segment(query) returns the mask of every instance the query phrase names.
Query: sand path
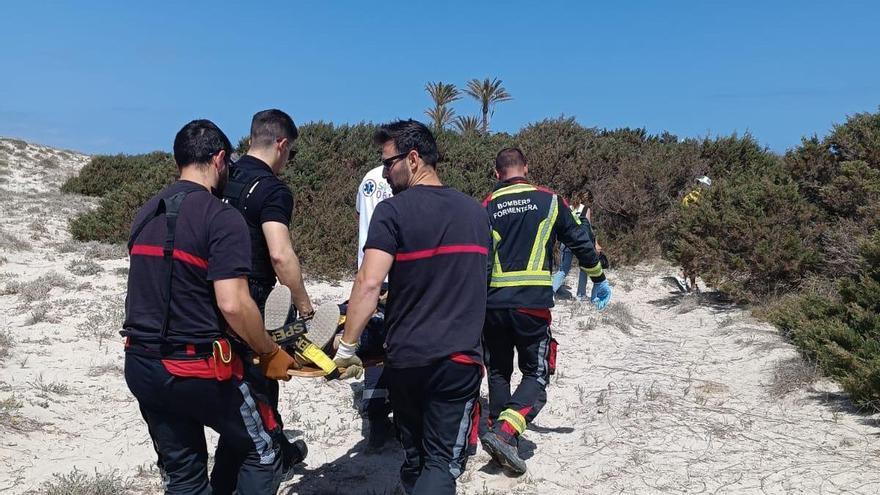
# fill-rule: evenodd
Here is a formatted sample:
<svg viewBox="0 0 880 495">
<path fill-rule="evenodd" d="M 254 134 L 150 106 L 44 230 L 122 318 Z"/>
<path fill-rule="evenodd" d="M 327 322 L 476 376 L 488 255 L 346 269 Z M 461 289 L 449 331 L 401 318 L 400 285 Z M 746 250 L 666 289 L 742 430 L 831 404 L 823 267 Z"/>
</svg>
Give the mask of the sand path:
<svg viewBox="0 0 880 495">
<path fill-rule="evenodd" d="M 856 414 L 836 385 L 816 378 L 774 328 L 751 318 L 747 311 L 720 302 L 715 295 L 683 296 L 662 279 L 673 270 L 661 263 L 612 271 L 609 277 L 615 289 L 614 303 L 602 315 L 575 301 L 560 302 L 554 310 L 554 333 L 560 343 L 559 370 L 549 387 L 549 403 L 526 434 L 523 446 L 530 472 L 519 478 L 506 477 L 480 448 L 459 482 L 460 494 L 509 493 L 880 493 L 880 451 L 876 416 Z M 123 352 L 118 335 L 127 268 L 125 252 L 117 246 L 76 243 L 69 238 L 67 219 L 98 204 L 94 199 L 59 194 L 60 183 L 89 160 L 86 156 L 0 139 L 0 346 L 0 492 L 15 494 L 37 489 L 55 473 L 67 473 L 75 468 L 87 473 L 111 473 L 128 481 L 133 492 L 161 492 L 148 435 L 122 375 Z M 360 383 L 299 379 L 283 385 L 282 412 L 289 428 L 304 436 L 312 450 L 307 463 L 282 489 L 282 494 L 393 493 L 401 456 L 397 447 L 366 455 L 354 398 L 360 392 Z M 347 297 L 351 282 L 308 282 L 317 302 L 337 302 Z"/>
</svg>

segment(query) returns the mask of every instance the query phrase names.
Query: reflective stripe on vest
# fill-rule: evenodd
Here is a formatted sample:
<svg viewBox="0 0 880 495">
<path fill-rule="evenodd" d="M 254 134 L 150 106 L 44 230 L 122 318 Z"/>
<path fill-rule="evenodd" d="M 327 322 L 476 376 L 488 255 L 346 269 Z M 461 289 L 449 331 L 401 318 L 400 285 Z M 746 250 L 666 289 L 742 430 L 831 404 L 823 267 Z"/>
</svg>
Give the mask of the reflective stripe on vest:
<svg viewBox="0 0 880 495">
<path fill-rule="evenodd" d="M 492 233 L 495 250 L 495 257 L 491 280 L 489 286 L 495 288 L 525 286 L 552 286 L 551 271 L 543 269 L 547 252 L 546 248 L 553 231 L 553 226 L 557 220 L 558 208 L 558 196 L 554 194 L 551 200 L 548 216 L 540 222 L 538 229 L 525 270 L 509 271 L 503 271 L 498 252 L 498 246 L 501 241 L 501 235 L 493 229 Z M 518 184 L 499 189 L 502 195 L 537 190 L 534 186 L 526 184 Z M 492 199 L 496 198 L 499 194 L 493 194 Z"/>
</svg>

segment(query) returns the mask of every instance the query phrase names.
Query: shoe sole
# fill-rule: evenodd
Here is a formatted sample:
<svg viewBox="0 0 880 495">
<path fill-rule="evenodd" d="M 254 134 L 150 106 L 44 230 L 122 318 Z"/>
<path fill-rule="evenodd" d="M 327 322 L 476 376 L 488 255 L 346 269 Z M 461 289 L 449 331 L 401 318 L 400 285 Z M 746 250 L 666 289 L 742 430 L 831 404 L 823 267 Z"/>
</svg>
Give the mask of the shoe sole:
<svg viewBox="0 0 880 495">
<path fill-rule="evenodd" d="M 325 304 L 316 309 L 314 317 L 306 323 L 307 332 L 306 337 L 319 348 L 323 349 L 335 335 L 339 320 L 339 307 L 335 304 Z M 283 285 L 278 285 L 270 293 L 266 301 L 264 312 L 264 324 L 267 329 L 274 329 L 282 327 L 286 322 L 291 306 L 291 294 L 289 288 Z"/>
<path fill-rule="evenodd" d="M 483 447 L 490 455 L 494 460 L 517 475 L 525 474 L 526 470 L 526 465 L 518 466 L 509 460 L 494 443 L 501 441 L 489 436 L 480 440 Z"/>
<path fill-rule="evenodd" d="M 264 324 L 267 329 L 276 329 L 282 327 L 285 323 L 291 307 L 291 293 L 288 287 L 283 285 L 276 285 L 267 298 L 264 310 Z"/>
<path fill-rule="evenodd" d="M 318 347 L 324 349 L 332 340 L 336 336 L 340 316 L 338 304 L 325 304 L 318 307 L 313 318 L 307 322 L 307 338 Z"/>
</svg>

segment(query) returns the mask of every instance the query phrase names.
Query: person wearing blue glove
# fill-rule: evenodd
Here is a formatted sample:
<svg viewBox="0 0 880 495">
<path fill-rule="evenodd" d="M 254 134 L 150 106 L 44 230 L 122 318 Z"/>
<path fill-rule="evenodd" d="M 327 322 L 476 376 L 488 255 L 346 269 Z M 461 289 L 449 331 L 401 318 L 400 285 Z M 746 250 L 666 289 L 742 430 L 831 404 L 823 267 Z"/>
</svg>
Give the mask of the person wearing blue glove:
<svg viewBox="0 0 880 495">
<path fill-rule="evenodd" d="M 524 474 L 527 463 L 518 455 L 519 438 L 547 402 L 546 387 L 555 365 L 556 342 L 550 332 L 551 316 L 550 308 L 554 307 L 553 280 L 553 248 L 557 239 L 569 248 L 584 272 L 594 283 L 594 294 L 597 308 L 604 308 L 609 302 L 611 295 L 588 220 L 570 209 L 566 201 L 553 191 L 530 183 L 526 180 L 528 165 L 522 151 L 516 148 L 506 148 L 497 154 L 494 171 L 499 182 L 494 190 L 483 202 L 491 221 L 493 243 L 489 259 L 489 284 L 483 340 L 489 387 L 489 427 L 481 439 L 484 449 L 500 464 L 515 474 Z M 515 353 L 522 376 L 521 382 L 511 394 L 511 383 Z"/>
</svg>

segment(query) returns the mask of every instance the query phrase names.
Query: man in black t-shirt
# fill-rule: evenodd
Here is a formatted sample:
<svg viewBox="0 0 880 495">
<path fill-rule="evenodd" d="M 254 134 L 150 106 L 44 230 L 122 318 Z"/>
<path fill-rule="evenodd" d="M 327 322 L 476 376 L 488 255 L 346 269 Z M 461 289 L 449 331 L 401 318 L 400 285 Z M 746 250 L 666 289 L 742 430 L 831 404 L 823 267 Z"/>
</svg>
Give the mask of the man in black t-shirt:
<svg viewBox="0 0 880 495">
<path fill-rule="evenodd" d="M 224 186 L 231 143 L 218 127 L 206 119 L 188 123 L 175 137 L 174 154 L 181 178 L 149 200 L 135 215 L 129 243 L 130 265 L 124 325 L 126 381 L 139 406 L 158 455 L 158 463 L 166 478 L 166 492 L 200 494 L 237 492 L 241 494 L 275 493 L 280 482 L 281 464 L 279 448 L 270 435 L 279 428 L 267 405 L 254 397 L 253 389 L 244 378 L 242 357 L 230 347 L 227 330 L 234 331 L 260 359 L 262 373 L 273 380 L 288 379 L 287 372 L 295 360 L 271 340 L 262 323 L 258 309 L 248 293 L 247 277 L 250 271 L 250 245 L 243 219 L 234 209 L 220 202 L 212 193 Z M 221 434 L 210 479 L 206 476 L 208 456 L 203 433 L 206 425 Z M 237 485 L 228 485 L 229 473 L 219 468 L 228 459 L 237 459 Z"/>
<path fill-rule="evenodd" d="M 384 278 L 388 276 L 389 292 L 384 323 L 387 329 L 385 362 L 395 423 L 405 454 L 400 478 L 407 494 L 455 494 L 455 479 L 463 472 L 469 451 L 476 441 L 476 427 L 479 416 L 479 391 L 482 373 L 481 333 L 486 309 L 488 252 L 491 241 L 488 214 L 474 199 L 441 183 L 435 169 L 439 155 L 433 135 L 423 124 L 409 119 L 382 126 L 375 134 L 386 177 L 395 195 L 378 204 L 371 220 L 364 257 L 349 299 L 345 328 L 334 360 L 342 367 L 361 363 L 355 354 L 359 337 L 373 313 Z"/>
<path fill-rule="evenodd" d="M 263 314 L 266 301 L 277 280 L 290 289 L 292 301 L 288 322 L 292 321 L 298 311 L 305 319 L 315 313 L 306 290 L 299 260 L 292 246 L 289 228 L 293 216 L 294 200 L 291 190 L 278 176 L 289 160 L 298 131 L 291 117 L 281 110 L 269 109 L 257 113 L 253 116 L 250 133 L 250 149 L 232 167 L 229 181 L 223 192 L 223 201 L 237 208 L 245 218 L 251 246 L 252 262 L 249 284 L 251 295 Z M 279 388 L 277 381 L 267 380 L 257 368 L 245 365 L 247 379 L 256 389 L 258 397 L 271 405 L 281 432 L 283 424 L 278 408 Z M 285 474 L 305 456 L 304 443 L 293 444 L 280 432 L 276 439 L 282 447 Z"/>
</svg>

